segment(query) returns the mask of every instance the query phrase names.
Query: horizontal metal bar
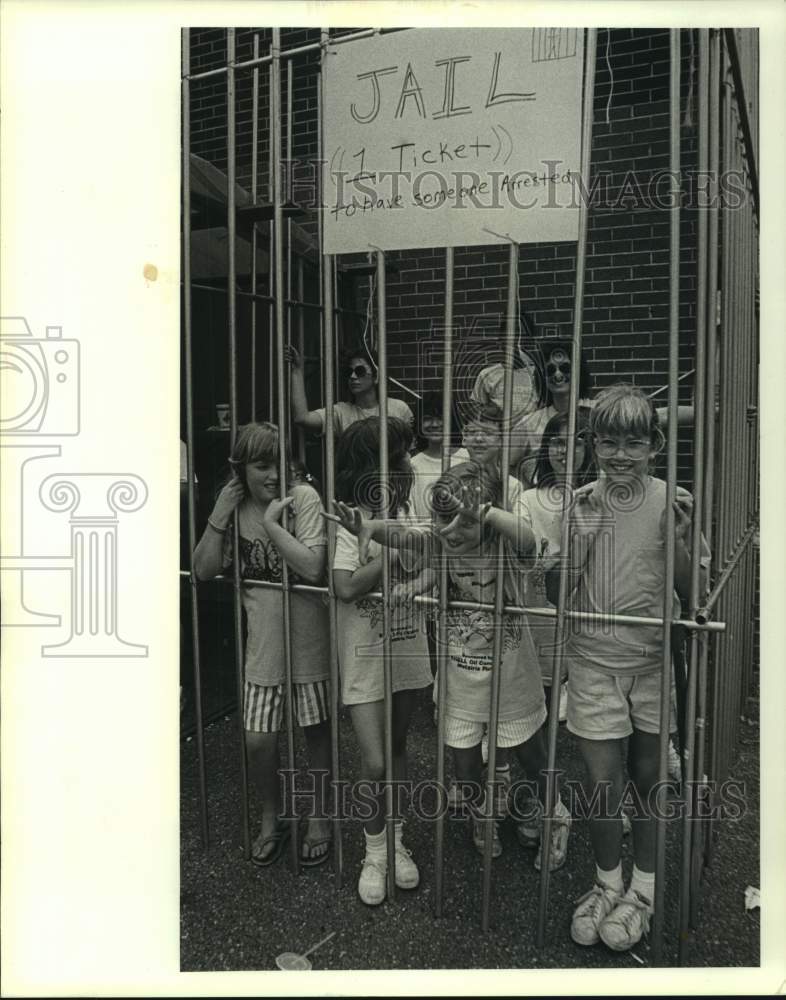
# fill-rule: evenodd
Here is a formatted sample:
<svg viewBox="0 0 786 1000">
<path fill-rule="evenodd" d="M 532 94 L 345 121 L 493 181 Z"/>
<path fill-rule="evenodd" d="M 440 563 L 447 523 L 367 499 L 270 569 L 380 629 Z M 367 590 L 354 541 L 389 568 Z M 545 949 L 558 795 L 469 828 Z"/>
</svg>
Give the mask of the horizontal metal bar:
<svg viewBox="0 0 786 1000">
<path fill-rule="evenodd" d="M 381 34 L 407 30 L 406 28 L 396 27 L 392 28 L 366 29 L 343 36 L 330 38 L 327 44 L 331 46 Z M 286 60 L 298 55 L 322 49 L 322 42 L 319 41 L 281 50 L 278 57 L 282 60 Z M 236 71 L 253 68 L 265 64 L 269 64 L 272 60 L 272 53 L 264 56 L 230 64 Z M 183 79 L 194 81 L 223 74 L 228 71 L 228 66 L 193 74 L 184 74 Z"/>
<path fill-rule="evenodd" d="M 654 618 L 603 613 L 564 611 L 567 618 L 604 624 L 625 624 L 651 626 L 663 626 L 664 622 L 663 618 Z M 505 613 L 519 616 L 526 615 L 557 619 L 557 609 L 545 607 L 523 607 L 506 605 L 503 609 Z M 701 622 L 690 619 L 672 619 L 670 624 L 682 626 L 690 630 L 716 632 L 725 632 L 726 623 L 706 621 Z M 447 607 L 455 609 L 494 611 L 494 605 L 490 604 L 465 601 L 449 601 Z M 294 584 L 289 588 L 293 591 L 323 595 L 329 593 L 326 586 Z M 241 583 L 254 587 L 260 587 L 270 589 L 281 589 L 281 584 L 273 582 L 250 579 L 241 579 Z M 414 599 L 415 604 L 438 607 L 440 599 L 418 594 Z M 383 595 L 379 592 L 370 592 L 364 597 L 374 600 L 383 600 Z M 232 582 L 230 578 L 222 575 L 217 575 L 209 581 Z M 187 570 L 180 570 L 180 575 L 187 578 L 190 574 Z"/>
<path fill-rule="evenodd" d="M 750 524 L 737 545 L 734 552 L 724 568 L 722 573 L 704 605 L 696 613 L 696 622 L 702 626 L 708 619 L 712 610 L 720 595 L 725 588 L 737 564 L 758 528 L 758 519 L 754 519 Z"/>
</svg>

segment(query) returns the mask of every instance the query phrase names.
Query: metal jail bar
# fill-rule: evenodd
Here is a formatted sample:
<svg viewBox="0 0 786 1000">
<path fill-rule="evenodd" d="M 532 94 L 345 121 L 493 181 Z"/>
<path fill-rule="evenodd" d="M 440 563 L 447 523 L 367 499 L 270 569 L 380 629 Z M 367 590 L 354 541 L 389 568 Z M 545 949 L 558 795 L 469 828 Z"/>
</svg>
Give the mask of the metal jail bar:
<svg viewBox="0 0 786 1000">
<path fill-rule="evenodd" d="M 554 657 L 552 667 L 547 742 L 547 803 L 541 832 L 542 842 L 545 846 L 540 874 L 538 920 L 536 940 L 538 947 L 544 947 L 545 941 L 550 873 L 551 829 L 558 792 L 556 785 L 556 749 L 558 733 L 559 701 L 566 632 L 567 576 L 563 572 L 560 576 L 557 608 Z M 583 306 L 587 243 L 589 205 L 583 197 L 579 203 L 578 232 L 571 358 L 571 372 L 580 371 L 582 346 Z M 597 29 L 588 29 L 586 34 L 581 149 L 581 173 L 590 187 L 591 156 L 594 109 L 594 84 L 597 43 Z M 566 483 L 571 483 L 575 472 L 574 448 L 579 390 L 578 379 L 572 378 L 570 383 Z M 570 526 L 567 488 L 562 499 L 561 551 L 566 554 L 569 550 Z"/>
<path fill-rule="evenodd" d="M 716 585 L 701 609 L 697 608 L 698 594 L 692 579 L 690 616 L 691 646 L 687 719 L 687 742 L 695 741 L 694 753 L 688 753 L 687 767 L 700 779 L 708 748 L 712 776 L 716 777 L 727 772 L 733 742 L 738 726 L 738 708 L 750 682 L 750 670 L 745 658 L 750 655 L 751 633 L 747 618 L 755 583 L 751 547 L 757 506 L 755 476 L 744 483 L 734 473 L 742 455 L 757 464 L 757 445 L 755 422 L 749 419 L 750 400 L 755 397 L 756 366 L 754 352 L 750 349 L 756 334 L 751 285 L 748 276 L 756 259 L 756 219 L 748 201 L 744 206 L 742 219 L 735 217 L 725 210 L 722 250 L 723 321 L 721 387 L 721 417 L 718 438 L 721 450 L 716 492 L 713 488 L 713 455 L 715 432 L 715 289 L 717 285 L 718 209 L 711 206 L 706 232 L 702 221 L 699 226 L 699 240 L 697 334 L 697 377 L 695 407 L 697 416 L 696 465 L 695 493 L 694 564 L 700 524 L 704 526 L 706 538 L 711 539 L 713 524 L 713 498 L 717 499 L 717 549 L 713 545 Z M 374 31 L 365 31 L 333 40 L 324 30 L 320 42 L 287 50 L 280 50 L 280 37 L 275 37 L 268 56 L 258 57 L 258 35 L 255 39 L 254 60 L 236 63 L 234 30 L 228 30 L 227 68 L 190 75 L 188 57 L 188 31 L 184 32 L 183 89 L 184 127 L 184 181 L 188 176 L 188 117 L 191 81 L 226 73 L 229 129 L 227 136 L 229 182 L 227 194 L 230 238 L 229 263 L 230 280 L 227 291 L 229 302 L 230 389 L 233 443 L 237 426 L 237 390 L 236 386 L 237 346 L 236 296 L 245 294 L 236 288 L 234 254 L 235 141 L 234 80 L 236 71 L 249 68 L 255 75 L 265 62 L 270 64 L 271 134 L 278 142 L 278 154 L 271 152 L 270 172 L 276 174 L 275 215 L 270 227 L 270 246 L 275 249 L 276 283 L 269 296 L 256 296 L 256 267 L 252 266 L 252 317 L 258 301 L 267 300 L 271 318 L 268 331 L 269 406 L 273 407 L 276 398 L 279 425 L 282 437 L 282 457 L 286 450 L 287 400 L 282 355 L 284 337 L 283 310 L 287 307 L 287 327 L 291 334 L 291 314 L 294 307 L 302 327 L 303 308 L 322 309 L 325 366 L 326 444 L 326 485 L 328 498 L 333 495 L 334 448 L 332 415 L 334 374 L 334 322 L 343 312 L 337 304 L 336 285 L 337 275 L 333 259 L 323 254 L 319 277 L 322 290 L 319 303 L 304 303 L 300 272 L 295 299 L 292 293 L 291 244 L 287 241 L 287 296 L 283 288 L 283 226 L 279 166 L 281 160 L 280 59 L 288 60 L 287 93 L 287 153 L 291 162 L 292 118 L 292 60 L 295 55 L 338 42 L 371 35 Z M 732 78 L 735 92 L 742 88 L 727 33 L 713 32 L 709 42 L 702 31 L 700 35 L 700 145 L 709 138 L 709 164 L 712 177 L 713 163 L 717 163 L 718 142 L 723 141 L 723 165 L 746 168 L 752 199 L 757 208 L 758 194 L 755 173 L 736 140 L 737 125 L 728 83 L 723 104 L 723 134 L 718 134 L 718 100 L 719 52 L 723 41 L 724 76 Z M 672 244 L 672 312 L 670 346 L 669 439 L 669 496 L 673 491 L 676 474 L 676 384 L 677 380 L 676 319 L 674 313 L 674 291 L 678 277 L 678 258 Z M 681 931 L 685 928 L 686 909 L 690 909 L 690 925 L 695 926 L 702 833 L 692 838 L 684 829 L 682 867 L 691 874 L 689 892 L 681 892 L 680 911 Z M 387 449 L 386 416 L 386 363 L 384 253 L 377 251 L 380 373 L 380 404 L 383 450 Z M 395 859 L 392 833 L 392 752 L 388 761 L 392 691 L 387 690 L 390 668 L 389 647 L 385 656 L 386 694 L 386 790 L 388 825 L 389 879 L 393 881 Z M 191 382 L 190 339 L 190 288 L 198 286 L 190 281 L 190 268 L 184 266 L 184 322 L 186 333 L 186 374 L 189 389 Z M 334 704 L 332 736 L 335 780 L 338 775 L 338 677 L 337 658 L 331 657 L 331 675 Z M 706 620 L 715 606 L 722 618 L 728 613 L 731 619 L 728 633 L 722 642 L 715 642 L 712 674 L 709 678 L 709 655 L 707 633 L 717 634 L 723 629 L 720 622 Z M 453 252 L 446 251 L 446 335 L 452 347 Z M 443 853 L 442 822 L 436 825 L 435 857 L 437 890 L 436 905 L 438 916 L 442 909 Z M 580 352 L 580 296 L 578 288 L 584 270 L 579 268 L 577 254 L 577 287 L 574 320 L 573 367 L 577 371 Z M 675 74 L 679 82 L 679 59 L 674 55 L 679 43 L 677 33 L 672 33 L 672 114 L 679 114 L 679 92 L 674 85 Z M 488 859 L 484 858 L 484 883 L 482 922 L 487 927 L 490 892 L 490 842 L 488 837 L 487 849 Z M 539 909 L 539 938 L 545 927 L 548 885 L 548 864 L 544 864 L 541 876 L 541 901 Z M 663 899 L 656 902 L 653 954 L 658 961 L 662 945 Z M 195 681 L 199 698 L 198 631 L 195 585 L 192 572 L 192 609 L 195 641 Z M 207 806 L 204 788 L 204 755 L 201 743 L 201 707 L 198 707 L 198 740 L 202 786 L 205 839 L 207 835 Z M 440 783 L 444 775 L 444 713 L 440 712 L 437 757 L 437 772 Z M 193 400 L 187 401 L 187 446 L 189 457 L 189 480 L 193 467 Z M 449 391 L 445 391 L 443 472 L 448 461 Z M 656 884 L 663 891 L 665 868 L 664 839 L 661 831 Z M 244 792 L 245 853 L 249 854 L 245 761 L 244 756 L 241 776 Z M 337 821 L 334 830 L 334 859 L 340 879 L 341 863 L 340 825 Z M 549 763 L 550 781 L 556 754 L 556 726 L 549 727 Z M 331 617 L 331 652 L 335 654 L 335 621 L 336 599 L 329 582 Z M 452 371 L 452 355 L 447 355 L 442 384 L 449 390 Z M 666 737 L 662 726 L 660 776 L 665 777 Z M 709 111 L 702 93 L 706 94 L 704 76 L 709 47 Z M 288 699 L 287 708 L 291 766 L 293 761 L 291 706 Z M 711 747 L 705 748 L 705 724 L 709 714 L 712 719 Z M 558 630 L 573 614 L 562 611 L 564 601 L 560 599 L 560 611 L 557 615 Z M 447 609 L 444 567 L 440 595 L 441 612 Z M 439 704 L 444 706 L 445 669 L 440 671 Z M 189 533 L 194 533 L 194 503 L 189 496 Z M 707 681 L 712 680 L 712 713 L 707 712 Z M 490 740 L 489 776 L 493 775 L 493 755 L 497 740 Z M 319 136 L 324 125 L 323 95 L 320 90 Z M 275 386 L 273 379 L 274 366 L 273 339 L 274 318 L 277 350 Z M 331 563 L 336 528 L 328 524 Z M 668 635 L 670 614 L 664 604 L 663 634 Z M 188 222 L 187 213 L 184 228 L 186 255 L 189 260 Z M 240 581 L 235 571 L 234 588 L 237 613 Z M 387 454 L 382 454 L 383 481 L 388 477 Z M 288 606 L 288 590 L 297 590 L 285 582 L 282 587 L 284 601 Z M 256 169 L 252 168 L 252 194 L 256 201 Z M 547 809 L 544 835 L 547 844 L 550 817 Z M 667 666 L 664 654 L 663 691 L 665 699 Z M 587 59 L 588 74 L 593 77 L 594 59 Z M 575 413 L 569 428 L 569 441 L 575 433 Z M 252 254 L 256 255 L 256 227 L 253 227 Z M 741 129 L 744 141 L 749 142 L 750 127 Z M 490 722 L 495 722 L 495 699 L 492 699 Z M 236 653 L 240 649 L 236 615 Z M 712 831 L 707 846 L 707 855 L 711 857 Z M 291 664 L 287 653 L 288 682 L 291 678 Z M 502 613 L 502 605 L 493 607 L 497 617 Z M 592 104 L 590 99 L 588 116 L 591 130 Z M 552 702 L 559 686 L 552 683 Z M 293 863 L 297 866 L 296 849 L 293 842 Z M 184 207 L 189 196 L 184 182 Z M 253 376 L 252 401 L 256 390 L 256 380 Z M 287 477 L 282 464 L 282 487 Z M 743 379 L 735 379 L 732 374 L 742 372 Z M 252 353 L 255 349 L 256 337 L 252 334 Z M 568 448 L 568 462 L 572 463 L 572 450 Z M 440 628 L 444 628 L 444 616 L 440 614 Z M 383 596 L 388 587 L 383 576 Z M 285 610 L 285 627 L 288 631 L 288 615 Z M 700 151 L 700 165 L 707 154 Z M 674 559 L 672 546 L 667 562 Z M 684 958 L 682 940 L 679 954 Z M 242 690 L 239 686 L 240 701 L 242 707 Z M 706 332 L 706 350 L 702 336 Z M 676 208 L 675 218 L 679 221 L 679 212 Z M 254 404 L 252 418 L 257 417 Z M 510 353 L 506 352 L 509 369 Z M 578 254 L 583 253 L 580 241 Z M 572 397 L 571 410 L 576 407 Z M 676 231 L 672 220 L 672 235 Z M 666 710 L 662 698 L 662 712 Z M 385 635 L 390 633 L 386 624 Z"/>
<path fill-rule="evenodd" d="M 191 218 L 190 175 L 190 84 L 187 76 L 190 63 L 190 32 L 185 28 L 181 34 L 182 56 L 185 75 L 182 91 L 182 123 L 183 133 L 182 152 L 183 191 L 183 324 L 186 376 L 186 427 L 189 561 L 189 590 L 191 617 L 193 672 L 194 681 L 200 817 L 202 840 L 205 850 L 209 845 L 209 826 L 207 801 L 201 674 L 201 659 L 197 585 L 193 565 L 193 555 L 196 544 L 196 518 L 194 460 L 194 424 L 192 314 L 191 279 Z"/>
<path fill-rule="evenodd" d="M 667 457 L 665 525 L 664 619 L 666 619 L 673 602 L 675 570 L 675 515 L 673 504 L 676 493 L 677 463 L 677 380 L 679 368 L 680 212 L 679 198 L 674 198 L 670 212 L 669 340 Z M 665 905 L 666 846 L 665 803 L 668 768 L 669 722 L 673 670 L 671 629 L 664 623 L 661 639 L 663 657 L 661 679 L 658 783 L 655 824 L 655 886 L 651 944 L 654 964 L 662 963 Z M 670 30 L 670 169 L 672 177 L 680 178 L 680 129 L 681 117 L 680 94 L 680 30 Z"/>
</svg>

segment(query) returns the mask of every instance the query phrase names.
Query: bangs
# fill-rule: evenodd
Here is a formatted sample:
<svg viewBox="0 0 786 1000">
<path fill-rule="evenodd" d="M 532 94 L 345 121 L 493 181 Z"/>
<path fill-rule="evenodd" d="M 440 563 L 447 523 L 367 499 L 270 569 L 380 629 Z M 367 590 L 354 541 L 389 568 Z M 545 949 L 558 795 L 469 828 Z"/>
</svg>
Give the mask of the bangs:
<svg viewBox="0 0 786 1000">
<path fill-rule="evenodd" d="M 251 423 L 241 426 L 230 459 L 233 464 L 246 464 L 262 462 L 269 464 L 276 464 L 279 459 L 279 433 L 277 425 L 267 422 Z"/>
<path fill-rule="evenodd" d="M 657 417 L 651 402 L 642 390 L 630 385 L 621 384 L 610 388 L 600 394 L 591 413 L 590 424 L 593 433 L 598 434 L 626 435 L 631 434 L 651 440 L 657 428 Z"/>
</svg>

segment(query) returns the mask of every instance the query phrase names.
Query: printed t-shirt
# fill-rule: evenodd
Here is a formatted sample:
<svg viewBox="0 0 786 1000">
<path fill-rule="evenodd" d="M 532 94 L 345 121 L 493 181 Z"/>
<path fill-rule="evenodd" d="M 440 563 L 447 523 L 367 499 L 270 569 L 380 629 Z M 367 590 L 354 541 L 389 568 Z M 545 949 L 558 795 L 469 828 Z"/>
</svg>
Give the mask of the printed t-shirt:
<svg viewBox="0 0 786 1000">
<path fill-rule="evenodd" d="M 333 406 L 334 420 L 337 435 L 343 432 L 347 427 L 356 422 L 374 416 L 378 416 L 380 412 L 378 403 L 369 408 L 363 408 L 353 403 L 339 401 Z M 414 422 L 412 411 L 406 403 L 401 400 L 389 397 L 387 401 L 388 407 L 388 416 L 397 418 L 412 426 Z M 312 412 L 319 414 L 322 424 L 322 430 L 324 434 L 326 408 L 320 408 Z"/>
<path fill-rule="evenodd" d="M 382 602 L 364 595 L 350 602 L 337 601 L 338 642 L 342 689 L 342 700 L 345 705 L 370 703 L 384 699 Z M 410 608 L 391 608 L 391 643 L 393 692 L 430 686 L 432 680 L 423 617 L 418 604 Z M 333 569 L 354 572 L 359 566 L 357 538 L 339 525 L 336 535 L 336 546 Z M 403 562 L 398 556 L 396 549 L 390 548 L 391 587 L 413 575 L 421 568 L 422 562 L 416 554 L 402 549 Z M 373 559 L 381 553 L 381 546 L 372 540 L 368 552 Z M 414 522 L 410 515 L 400 512 L 399 518 L 408 523 Z"/>
<path fill-rule="evenodd" d="M 570 598 L 570 609 L 662 618 L 665 577 L 665 545 L 660 525 L 666 502 L 666 482 L 649 476 L 643 496 L 633 495 L 623 487 L 617 490 L 604 477 L 592 484 L 605 508 L 598 515 L 580 504 L 574 508 L 573 529 L 580 537 L 572 540 L 572 549 L 588 534 L 594 537 L 579 582 Z M 658 671 L 663 667 L 662 626 L 618 623 L 612 625 L 569 619 L 567 630 L 570 660 L 577 659 L 601 672 L 614 675 L 635 675 Z M 701 565 L 708 568 L 711 554 L 703 538 Z M 671 616 L 679 618 L 680 600 L 674 591 Z M 689 492 L 678 488 L 677 495 L 689 497 Z"/>
<path fill-rule="evenodd" d="M 245 674 L 248 681 L 261 685 L 277 685 L 285 682 L 283 619 L 283 596 L 280 589 L 244 586 L 240 589 L 247 618 L 247 635 L 245 653 Z M 329 640 L 328 609 L 323 595 L 294 592 L 290 594 L 292 667 L 294 680 L 300 684 L 329 678 Z M 241 578 L 282 583 L 282 559 L 264 527 L 261 513 L 253 501 L 247 497 L 238 507 Z M 326 546 L 326 534 L 320 499 L 313 487 L 304 484 L 294 486 L 291 491 L 294 501 L 290 508 L 289 529 L 296 539 L 310 549 Z M 232 564 L 232 528 L 225 535 L 224 568 Z M 291 583 L 305 582 L 290 569 L 289 578 Z"/>
<path fill-rule="evenodd" d="M 489 717 L 495 625 L 493 611 L 449 608 L 447 614 L 447 713 L 455 718 L 471 721 L 487 721 Z M 537 657 L 526 618 L 520 615 L 502 615 L 503 638 L 500 665 L 500 722 L 528 717 L 545 703 Z M 497 546 L 493 544 L 485 551 L 449 558 L 449 600 L 494 604 L 497 572 Z M 506 543 L 504 566 L 505 604 L 523 605 L 523 571 L 528 563 Z"/>
</svg>

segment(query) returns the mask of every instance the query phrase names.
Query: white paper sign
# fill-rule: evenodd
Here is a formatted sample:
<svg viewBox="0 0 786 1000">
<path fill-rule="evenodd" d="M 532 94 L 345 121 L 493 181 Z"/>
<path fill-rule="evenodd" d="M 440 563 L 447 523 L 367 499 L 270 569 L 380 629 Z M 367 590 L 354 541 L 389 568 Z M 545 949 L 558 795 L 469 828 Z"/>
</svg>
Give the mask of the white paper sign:
<svg viewBox="0 0 786 1000">
<path fill-rule="evenodd" d="M 577 240 L 578 222 L 583 31 L 566 28 L 506 29 L 415 29 L 334 45 L 324 57 L 325 91 L 324 236 L 326 253 L 362 252 L 372 246 L 388 249 L 489 244 L 498 241 L 485 228 L 523 243 Z"/>
</svg>

